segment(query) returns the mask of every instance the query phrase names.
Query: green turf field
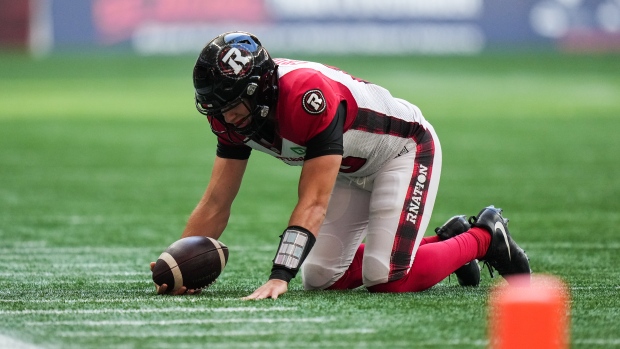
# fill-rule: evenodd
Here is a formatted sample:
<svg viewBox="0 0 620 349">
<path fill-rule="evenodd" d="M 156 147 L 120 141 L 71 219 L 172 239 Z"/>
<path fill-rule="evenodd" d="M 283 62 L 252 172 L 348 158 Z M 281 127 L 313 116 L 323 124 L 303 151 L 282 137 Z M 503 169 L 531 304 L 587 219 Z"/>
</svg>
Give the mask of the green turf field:
<svg viewBox="0 0 620 349">
<path fill-rule="evenodd" d="M 289 292 L 275 301 L 240 301 L 267 278 L 277 243 L 296 198 L 296 181 L 299 171 L 258 153 L 253 155 L 228 228 L 221 240 L 230 247 L 229 263 L 216 285 L 196 297 L 155 296 L 148 266 L 166 246 L 178 238 L 188 216 L 206 187 L 216 142 L 204 117 L 194 110 L 191 74 L 194 57 L 139 58 L 135 57 L 56 57 L 40 61 L 0 54 L 0 348 L 484 348 L 487 344 L 487 305 L 490 286 L 498 282 L 483 269 L 483 284 L 477 289 L 461 289 L 453 276 L 428 291 L 415 294 L 369 294 L 363 289 L 346 292 L 303 292 L 299 280 L 293 280 Z M 312 57 L 389 88 L 395 96 L 408 99 L 420 106 L 441 136 L 444 156 L 443 177 L 431 225 L 437 226 L 454 214 L 474 214 L 489 203 L 503 207 L 515 239 L 528 251 L 534 273 L 559 275 L 571 288 L 571 348 L 620 348 L 620 234 L 620 56 L 507 55 L 461 58 L 392 58 Z"/>
</svg>

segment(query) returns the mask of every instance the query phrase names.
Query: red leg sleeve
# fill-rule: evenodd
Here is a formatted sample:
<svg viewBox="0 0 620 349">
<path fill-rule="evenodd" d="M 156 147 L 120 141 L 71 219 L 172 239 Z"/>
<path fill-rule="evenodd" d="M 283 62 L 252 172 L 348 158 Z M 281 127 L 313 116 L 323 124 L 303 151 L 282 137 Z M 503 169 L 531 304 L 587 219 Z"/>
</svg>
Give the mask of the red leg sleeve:
<svg viewBox="0 0 620 349">
<path fill-rule="evenodd" d="M 447 240 L 434 243 L 429 243 L 421 244 L 418 250 L 413 263 L 408 273 L 401 279 L 390 282 L 369 287 L 369 292 L 416 292 L 425 290 L 435 285 L 455 271 L 458 268 L 476 258 L 483 257 L 490 243 L 490 234 L 482 229 L 478 228 L 472 228 L 468 232 Z"/>
</svg>

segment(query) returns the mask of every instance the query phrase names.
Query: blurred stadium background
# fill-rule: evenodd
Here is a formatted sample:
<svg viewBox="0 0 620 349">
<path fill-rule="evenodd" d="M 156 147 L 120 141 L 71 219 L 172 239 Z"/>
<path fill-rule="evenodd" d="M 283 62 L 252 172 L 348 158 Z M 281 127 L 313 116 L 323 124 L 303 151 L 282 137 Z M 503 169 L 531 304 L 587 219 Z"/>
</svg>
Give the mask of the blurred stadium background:
<svg viewBox="0 0 620 349">
<path fill-rule="evenodd" d="M 535 272 L 558 275 L 570 285 L 572 348 L 619 348 L 618 332 L 620 261 L 620 159 L 620 0 L 0 0 L 0 312 L 0 348 L 170 348 L 239 348 L 485 348 L 487 291 L 494 282 L 484 270 L 481 288 L 474 290 L 459 288 L 454 277 L 420 294 L 379 295 L 357 290 L 347 293 L 306 293 L 295 279 L 288 294 L 274 302 L 244 302 L 237 300 L 264 282 L 279 234 L 296 199 L 297 171 L 259 153 L 253 155 L 224 240 L 231 250 L 230 261 L 218 283 L 198 297 L 157 297 L 151 284 L 148 263 L 178 236 L 205 186 L 214 152 L 215 138 L 192 102 L 191 70 L 198 52 L 213 36 L 228 30 L 253 31 L 274 56 L 321 61 L 388 88 L 393 94 L 419 105 L 440 135 L 444 152 L 442 184 L 431 224 L 437 226 L 454 213 L 475 214 L 479 208 L 492 202 L 504 207 L 520 243 L 530 255 Z"/>
<path fill-rule="evenodd" d="M 241 27 L 258 35 L 274 52 L 400 54 L 479 54 L 486 51 L 524 49 L 555 50 L 565 52 L 617 51 L 620 47 L 620 3 L 616 0 L 529 0 L 515 1 L 451 0 L 423 1 L 393 0 L 376 1 L 372 0 L 302 0 L 296 1 L 276 0 L 85 0 L 77 2 L 70 0 L 0 0 L 0 46 L 26 49 L 36 55 L 73 50 L 97 49 L 129 51 L 145 55 L 194 53 L 206 40 L 224 31 Z"/>
</svg>

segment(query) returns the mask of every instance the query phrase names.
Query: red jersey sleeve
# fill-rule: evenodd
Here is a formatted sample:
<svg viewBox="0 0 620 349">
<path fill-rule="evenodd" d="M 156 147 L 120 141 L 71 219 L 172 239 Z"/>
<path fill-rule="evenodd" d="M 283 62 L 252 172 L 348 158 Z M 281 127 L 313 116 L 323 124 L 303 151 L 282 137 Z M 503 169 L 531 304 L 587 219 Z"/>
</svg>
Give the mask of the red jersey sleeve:
<svg viewBox="0 0 620 349">
<path fill-rule="evenodd" d="M 287 73 L 279 79 L 279 92 L 278 105 L 276 111 L 279 131 L 282 137 L 301 145 L 306 145 L 308 141 L 326 129 L 332 121 L 342 98 L 337 89 L 334 82 L 316 70 L 310 69 L 300 69 Z"/>
</svg>

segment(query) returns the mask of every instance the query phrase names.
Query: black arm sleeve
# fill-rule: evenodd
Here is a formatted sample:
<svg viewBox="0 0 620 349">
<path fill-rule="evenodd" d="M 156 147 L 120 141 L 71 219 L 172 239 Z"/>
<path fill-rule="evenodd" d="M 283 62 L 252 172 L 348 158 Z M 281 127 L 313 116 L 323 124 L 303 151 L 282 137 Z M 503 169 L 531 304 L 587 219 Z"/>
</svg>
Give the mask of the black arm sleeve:
<svg viewBox="0 0 620 349">
<path fill-rule="evenodd" d="M 328 127 L 323 131 L 308 141 L 306 145 L 307 146 L 305 160 L 307 160 L 325 155 L 343 155 L 343 144 L 344 122 L 346 118 L 346 106 L 345 102 L 341 102 L 337 109 L 336 114 Z"/>
<path fill-rule="evenodd" d="M 218 142 L 217 146 L 216 155 L 221 158 L 244 160 L 249 158 L 252 148 L 243 145 L 241 146 L 236 146 L 225 144 Z"/>
</svg>

